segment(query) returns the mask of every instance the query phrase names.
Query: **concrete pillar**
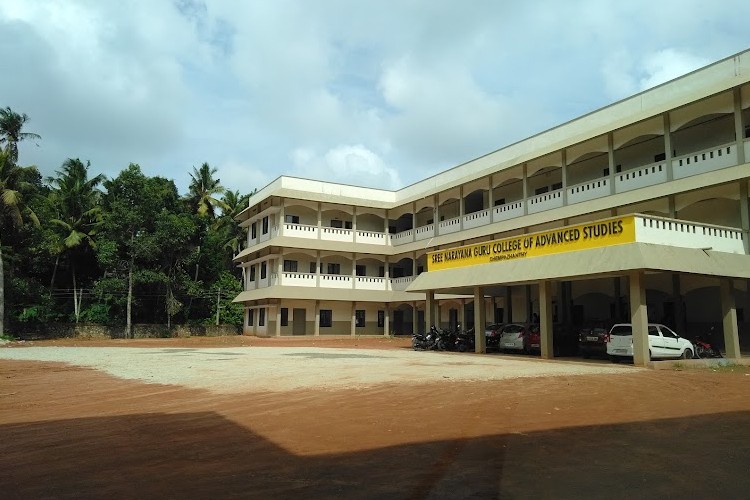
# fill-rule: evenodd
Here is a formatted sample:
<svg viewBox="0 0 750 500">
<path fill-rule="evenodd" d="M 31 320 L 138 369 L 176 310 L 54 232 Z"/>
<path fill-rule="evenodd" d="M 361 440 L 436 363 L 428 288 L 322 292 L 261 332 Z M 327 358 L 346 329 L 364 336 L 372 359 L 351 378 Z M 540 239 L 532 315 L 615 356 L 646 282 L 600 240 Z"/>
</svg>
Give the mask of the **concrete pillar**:
<svg viewBox="0 0 750 500">
<path fill-rule="evenodd" d="M 750 199 L 748 191 L 748 184 L 745 180 L 739 182 L 740 219 L 741 227 L 745 236 L 743 241 L 744 243 L 744 249 L 746 254 L 750 254 Z"/>
<path fill-rule="evenodd" d="M 352 253 L 352 259 L 351 280 L 351 288 L 356 289 L 357 276 L 356 273 L 357 259 L 357 255 L 356 253 Z"/>
<path fill-rule="evenodd" d="M 430 327 L 435 324 L 434 309 L 434 304 L 435 300 L 433 291 L 426 291 L 425 313 L 425 317 L 426 331 L 429 331 Z"/>
<path fill-rule="evenodd" d="M 507 285 L 505 288 L 505 297 L 504 301 L 505 305 L 505 323 L 509 323 L 513 322 L 513 318 L 512 287 Z"/>
<path fill-rule="evenodd" d="M 285 219 L 285 199 L 282 199 L 281 202 L 279 215 L 277 235 L 281 237 L 284 233 Z"/>
<path fill-rule="evenodd" d="M 385 305 L 384 327 L 384 336 L 389 336 L 390 334 L 390 306 L 387 302 Z"/>
<path fill-rule="evenodd" d="M 282 329 L 281 320 L 281 303 L 278 303 L 276 309 L 276 319 L 275 336 L 280 338 L 281 334 L 281 327 Z"/>
<path fill-rule="evenodd" d="M 734 116 L 736 140 L 736 144 L 738 159 L 738 164 L 742 164 L 746 162 L 744 147 L 744 128 L 742 120 L 742 112 L 741 91 L 741 87 L 734 87 Z"/>
<path fill-rule="evenodd" d="M 564 148 L 561 152 L 561 174 L 562 194 L 563 206 L 567 206 L 567 188 L 568 184 L 567 179 L 567 158 L 566 151 Z M 564 224 L 567 225 L 567 222 Z"/>
<path fill-rule="evenodd" d="M 492 217 L 493 213 L 492 212 L 494 205 L 494 194 L 493 190 L 494 180 L 493 175 L 490 175 L 488 179 L 488 207 L 487 207 L 490 211 L 490 221 L 492 221 Z"/>
<path fill-rule="evenodd" d="M 463 232 L 464 226 L 464 220 L 463 220 L 465 213 L 464 187 L 462 184 L 459 188 L 459 230 Z"/>
<path fill-rule="evenodd" d="M 351 304 L 351 316 L 350 335 L 355 337 L 356 333 L 356 303 L 354 300 Z"/>
<path fill-rule="evenodd" d="M 522 180 L 523 202 L 523 215 L 528 215 L 528 179 L 527 172 L 528 168 L 525 162 L 522 167 Z"/>
<path fill-rule="evenodd" d="M 433 226 L 434 224 L 433 232 L 433 236 L 436 237 L 439 235 L 439 208 L 438 204 L 440 199 L 436 193 L 433 197 Z"/>
<path fill-rule="evenodd" d="M 356 243 L 357 241 L 357 207 L 353 205 L 352 224 L 352 232 L 353 242 Z"/>
<path fill-rule="evenodd" d="M 321 260 L 320 251 L 318 251 L 320 250 L 316 251 L 316 265 L 315 269 L 316 279 L 316 287 L 320 287 Z"/>
<path fill-rule="evenodd" d="M 674 307 L 674 327 L 677 333 L 684 337 L 686 334 L 685 327 L 686 329 L 683 298 L 681 294 L 681 282 L 679 273 L 672 273 L 672 292 Z"/>
<path fill-rule="evenodd" d="M 322 237 L 322 206 L 321 202 L 317 202 L 317 239 L 321 239 Z"/>
<path fill-rule="evenodd" d="M 416 334 L 419 330 L 418 319 L 418 304 L 415 300 L 412 304 L 412 335 Z"/>
<path fill-rule="evenodd" d="M 485 326 L 487 322 L 486 317 L 486 311 L 483 288 L 476 286 L 474 288 L 474 313 L 475 319 L 474 323 L 475 337 L 475 353 L 486 353 Z"/>
<path fill-rule="evenodd" d="M 732 358 L 737 359 L 741 357 L 739 342 L 739 335 L 734 294 L 734 289 L 732 280 L 728 278 L 720 278 L 720 284 L 721 306 L 725 349 L 727 358 Z"/>
<path fill-rule="evenodd" d="M 417 252 L 415 251 L 413 252 L 412 253 L 412 276 L 416 277 L 417 275 Z"/>
<path fill-rule="evenodd" d="M 540 321 L 540 344 L 541 356 L 544 360 L 554 358 L 553 333 L 552 294 L 551 283 L 548 279 L 538 282 L 539 295 Z"/>
<path fill-rule="evenodd" d="M 609 132 L 607 135 L 608 145 L 608 168 L 609 172 L 608 179 L 610 191 L 610 195 L 614 195 L 616 191 L 615 188 L 615 165 L 614 148 L 614 144 L 613 133 Z"/>
<path fill-rule="evenodd" d="M 314 315 L 315 313 L 314 328 L 314 336 L 319 336 L 320 334 L 320 301 L 316 300 L 315 302 Z"/>
<path fill-rule="evenodd" d="M 673 148 L 671 140 L 671 125 L 669 112 L 665 112 L 663 115 L 664 139 L 665 149 L 665 156 L 667 179 L 669 181 L 673 180 L 673 171 L 672 164 Z"/>
<path fill-rule="evenodd" d="M 644 273 L 641 271 L 632 271 L 629 275 L 630 303 L 630 308 L 633 337 L 634 365 L 639 366 L 645 366 L 650 360 L 648 337 L 648 322 L 646 296 Z"/>
<path fill-rule="evenodd" d="M 416 202 L 412 202 L 412 241 L 416 241 L 416 234 L 417 222 L 416 217 L 417 213 L 416 206 Z"/>
</svg>

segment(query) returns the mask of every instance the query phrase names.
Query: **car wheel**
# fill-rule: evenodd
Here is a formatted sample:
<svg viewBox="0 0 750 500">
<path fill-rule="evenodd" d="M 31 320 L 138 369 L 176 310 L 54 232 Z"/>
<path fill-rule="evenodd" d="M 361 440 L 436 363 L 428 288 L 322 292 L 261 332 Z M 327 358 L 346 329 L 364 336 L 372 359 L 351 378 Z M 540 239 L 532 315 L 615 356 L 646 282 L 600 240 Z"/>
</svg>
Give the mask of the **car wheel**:
<svg viewBox="0 0 750 500">
<path fill-rule="evenodd" d="M 611 362 L 615 363 L 619 363 L 620 361 L 619 357 L 617 356 L 611 355 L 610 358 Z"/>
<path fill-rule="evenodd" d="M 682 359 L 691 359 L 693 358 L 693 354 L 691 350 L 689 349 L 685 349 L 684 353 L 683 351 Z"/>
</svg>

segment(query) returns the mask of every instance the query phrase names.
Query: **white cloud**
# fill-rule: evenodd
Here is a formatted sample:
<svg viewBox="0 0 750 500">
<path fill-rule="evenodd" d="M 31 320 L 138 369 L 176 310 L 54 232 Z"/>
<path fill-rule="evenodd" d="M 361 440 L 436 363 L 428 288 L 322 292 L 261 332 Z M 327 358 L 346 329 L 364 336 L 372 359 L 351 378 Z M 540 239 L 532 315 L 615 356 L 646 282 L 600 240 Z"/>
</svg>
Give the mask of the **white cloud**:
<svg viewBox="0 0 750 500">
<path fill-rule="evenodd" d="M 298 148 L 290 155 L 296 174 L 302 177 L 325 180 L 339 183 L 388 189 L 396 189 L 402 186 L 398 172 L 393 168 L 387 166 L 383 160 L 375 153 L 364 146 L 360 145 L 340 145 L 329 150 L 322 155 L 318 155 L 312 150 L 305 148 Z"/>
<path fill-rule="evenodd" d="M 670 48 L 647 55 L 644 60 L 643 65 L 644 76 L 639 81 L 641 91 L 650 88 L 651 88 L 688 73 L 706 65 L 710 62 L 710 59 L 693 55 L 689 53 Z"/>
</svg>

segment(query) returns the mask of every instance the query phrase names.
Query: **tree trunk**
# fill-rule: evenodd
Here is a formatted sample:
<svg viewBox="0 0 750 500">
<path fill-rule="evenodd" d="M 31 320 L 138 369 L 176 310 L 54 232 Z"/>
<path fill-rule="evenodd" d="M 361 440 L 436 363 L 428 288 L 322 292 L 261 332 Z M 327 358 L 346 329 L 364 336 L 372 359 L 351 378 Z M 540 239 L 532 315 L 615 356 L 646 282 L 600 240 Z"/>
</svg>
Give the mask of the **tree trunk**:
<svg viewBox="0 0 750 500">
<path fill-rule="evenodd" d="M 0 336 L 4 335 L 4 267 L 2 257 L 2 249 L 0 243 Z"/>
<path fill-rule="evenodd" d="M 54 281 L 55 281 L 56 274 L 58 267 L 60 256 L 59 252 L 56 257 L 55 265 L 54 266 L 50 284 L 50 288 L 49 292 L 51 296 L 52 294 Z"/>
<path fill-rule="evenodd" d="M 75 317 L 76 325 L 79 321 L 79 317 L 80 313 L 76 279 L 75 267 L 73 266 L 72 270 L 73 290 L 74 313 Z"/>
<path fill-rule="evenodd" d="M 126 334 L 126 338 L 131 338 L 132 332 L 131 311 L 132 313 L 132 298 L 133 282 L 132 278 L 133 274 L 133 260 L 131 256 L 131 259 L 128 276 L 128 286 L 127 307 Z"/>
</svg>

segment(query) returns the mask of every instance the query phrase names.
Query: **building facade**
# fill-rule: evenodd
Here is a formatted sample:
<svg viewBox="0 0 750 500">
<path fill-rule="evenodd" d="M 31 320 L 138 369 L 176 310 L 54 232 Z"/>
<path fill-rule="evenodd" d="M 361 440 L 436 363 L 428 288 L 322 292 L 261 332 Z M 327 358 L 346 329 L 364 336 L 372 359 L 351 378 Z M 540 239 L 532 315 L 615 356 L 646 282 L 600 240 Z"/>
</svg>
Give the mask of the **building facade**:
<svg viewBox="0 0 750 500">
<path fill-rule="evenodd" d="M 469 327 L 541 317 L 543 323 L 581 324 L 591 320 L 630 321 L 638 315 L 646 320 L 666 322 L 688 337 L 714 325 L 724 330 L 727 353 L 745 332 L 750 301 L 750 251 L 748 247 L 750 162 L 750 51 L 746 51 L 394 192 L 281 176 L 255 194 L 238 219 L 247 230 L 247 243 L 234 260 L 244 271 L 244 291 L 234 300 L 246 306 L 244 333 L 264 336 L 412 334 L 434 324 Z M 549 255 L 471 262 L 449 269 L 430 269 L 433 252 L 491 242 L 511 242 L 523 235 L 554 235 L 567 228 L 632 216 L 634 241 Z"/>
</svg>

